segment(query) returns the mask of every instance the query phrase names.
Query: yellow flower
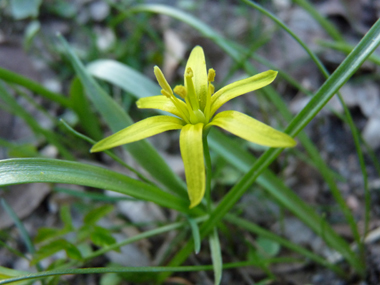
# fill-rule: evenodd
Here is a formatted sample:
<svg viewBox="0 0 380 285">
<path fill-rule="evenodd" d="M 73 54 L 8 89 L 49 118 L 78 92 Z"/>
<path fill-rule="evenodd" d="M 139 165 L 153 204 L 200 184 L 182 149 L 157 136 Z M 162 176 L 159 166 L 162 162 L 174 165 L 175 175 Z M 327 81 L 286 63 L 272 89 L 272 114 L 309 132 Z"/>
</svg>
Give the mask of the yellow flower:
<svg viewBox="0 0 380 285">
<path fill-rule="evenodd" d="M 184 77 L 184 86 L 177 86 L 172 90 L 160 69 L 155 65 L 154 72 L 161 89 L 161 95 L 142 98 L 137 101 L 137 106 L 142 109 L 151 108 L 166 111 L 175 116 L 161 115 L 148 118 L 138 122 L 96 143 L 92 148 L 90 152 L 96 152 L 140 140 L 170 130 L 181 129 L 180 138 L 180 145 L 181 155 L 184 163 L 186 179 L 190 201 L 190 208 L 194 207 L 200 203 L 204 195 L 205 189 L 205 171 L 202 136 L 207 134 L 207 130 L 212 126 L 217 126 L 253 143 L 271 147 L 292 147 L 296 145 L 296 141 L 291 137 L 264 124 L 242 113 L 235 111 L 222 111 L 214 116 L 215 112 L 226 102 L 236 97 L 268 85 L 275 79 L 277 72 L 270 70 L 228 85 L 214 93 L 213 81 L 216 73 L 212 68 L 207 72 L 204 53 L 202 47 L 198 46 L 192 50 L 186 66 Z"/>
</svg>

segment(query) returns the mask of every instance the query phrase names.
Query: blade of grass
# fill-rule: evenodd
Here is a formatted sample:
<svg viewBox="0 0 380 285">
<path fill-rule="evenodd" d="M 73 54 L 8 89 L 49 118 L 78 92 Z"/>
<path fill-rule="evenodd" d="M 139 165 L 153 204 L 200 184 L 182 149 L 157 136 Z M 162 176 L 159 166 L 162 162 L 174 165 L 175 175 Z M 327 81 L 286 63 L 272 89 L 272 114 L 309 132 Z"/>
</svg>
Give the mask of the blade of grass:
<svg viewBox="0 0 380 285">
<path fill-rule="evenodd" d="M 163 191 L 156 187 L 131 178 L 122 174 L 99 167 L 82 163 L 51 159 L 29 158 L 24 159 L 8 159 L 0 161 L 0 186 L 17 184 L 43 182 L 54 183 L 61 183 L 81 185 L 114 191 L 140 199 L 153 202 L 164 207 L 168 207 L 186 213 L 201 213 L 199 209 L 188 210 L 189 203 L 188 200 Z"/>
<path fill-rule="evenodd" d="M 192 233 L 192 235 L 194 242 L 194 248 L 195 254 L 198 254 L 200 252 L 201 244 L 199 230 L 199 228 L 196 222 L 193 218 L 189 217 L 187 217 L 187 219 L 189 223 Z"/>
<path fill-rule="evenodd" d="M 318 40 L 315 42 L 321 46 L 334 49 L 335 50 L 340 51 L 346 54 L 349 54 L 354 48 L 354 46 L 344 42 L 337 42 L 322 40 Z M 369 56 L 367 60 L 372 62 L 378 65 L 380 65 L 380 56 L 373 54 Z"/>
<path fill-rule="evenodd" d="M 222 276 L 222 272 L 223 264 L 220 245 L 219 239 L 216 227 L 215 226 L 212 232 L 209 237 L 209 239 L 211 254 L 213 264 L 214 278 L 214 284 L 216 285 L 220 284 Z"/>
<path fill-rule="evenodd" d="M 320 14 L 309 1 L 305 0 L 294 0 L 294 2 L 307 11 L 324 29 L 331 37 L 332 38 L 337 41 L 344 41 L 343 37 L 333 24 L 331 24 L 329 20 L 325 17 Z"/>
<path fill-rule="evenodd" d="M 59 104 L 64 107 L 71 108 L 71 103 L 69 99 L 65 97 L 61 94 L 52 92 L 36 82 L 20 75 L 0 67 L 0 79 L 4 80 L 4 81 L 22 86 L 36 93 L 41 95 L 46 98 Z"/>
<path fill-rule="evenodd" d="M 192 266 L 170 267 L 159 267 L 161 266 L 153 267 L 108 267 L 86 268 L 74 269 L 52 270 L 47 271 L 39 273 L 32 273 L 22 276 L 10 278 L 4 280 L 0 280 L 0 285 L 8 284 L 19 281 L 34 279 L 40 279 L 52 276 L 70 275 L 89 274 L 119 273 L 127 273 L 131 272 L 142 273 L 148 273 L 171 272 L 191 272 L 198 271 L 213 270 L 213 265 L 202 265 L 200 266 Z M 227 263 L 223 265 L 224 269 L 238 268 L 243 267 L 254 266 L 253 262 L 237 262 L 233 263 Z M 274 259 L 272 263 L 276 262 L 284 262 L 288 263 L 290 259 Z"/>
</svg>

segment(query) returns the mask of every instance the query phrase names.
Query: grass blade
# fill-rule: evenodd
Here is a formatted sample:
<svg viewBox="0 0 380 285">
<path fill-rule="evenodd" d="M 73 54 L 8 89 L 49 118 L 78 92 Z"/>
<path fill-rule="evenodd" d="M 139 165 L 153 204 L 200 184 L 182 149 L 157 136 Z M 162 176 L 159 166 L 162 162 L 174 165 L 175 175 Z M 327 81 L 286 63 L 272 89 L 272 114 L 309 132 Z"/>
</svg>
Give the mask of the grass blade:
<svg viewBox="0 0 380 285">
<path fill-rule="evenodd" d="M 99 167 L 81 163 L 61 160 L 32 158 L 24 159 L 8 159 L 0 161 L 0 186 L 17 184 L 43 182 L 54 183 L 61 183 L 81 185 L 110 190 L 134 197 L 135 198 L 153 202 L 164 207 L 168 207 L 186 213 L 196 213 L 201 211 L 196 209 L 191 212 L 188 208 L 190 202 L 186 199 L 178 197 L 163 191 L 156 187 L 131 178 L 122 174 Z"/>
<path fill-rule="evenodd" d="M 210 246 L 213 265 L 214 275 L 214 284 L 216 285 L 220 284 L 222 276 L 222 269 L 223 263 L 221 253 L 221 249 L 218 235 L 216 227 L 215 227 L 210 235 L 209 240 Z"/>
<path fill-rule="evenodd" d="M 60 94 L 52 92 L 36 82 L 20 75 L 0 67 L 0 79 L 4 80 L 4 81 L 22 86 L 36 93 L 41 95 L 46 98 L 59 104 L 64 107 L 71 108 L 71 103 L 69 99 Z"/>
</svg>

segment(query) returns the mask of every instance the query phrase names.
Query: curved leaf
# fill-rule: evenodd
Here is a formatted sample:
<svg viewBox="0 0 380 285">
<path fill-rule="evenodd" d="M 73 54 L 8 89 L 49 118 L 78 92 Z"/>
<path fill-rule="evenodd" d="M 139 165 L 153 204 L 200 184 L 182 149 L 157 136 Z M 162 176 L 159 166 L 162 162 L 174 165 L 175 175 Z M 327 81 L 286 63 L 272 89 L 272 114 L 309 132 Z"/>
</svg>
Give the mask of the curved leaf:
<svg viewBox="0 0 380 285">
<path fill-rule="evenodd" d="M 122 174 L 99 167 L 82 163 L 51 159 L 29 158 L 25 159 L 8 159 L 0 161 L 0 186 L 16 184 L 44 182 L 74 184 L 110 190 L 134 197 L 135 198 L 153 202 L 162 206 L 174 209 L 183 212 L 188 212 L 188 201 L 163 191 L 156 187 L 131 178 Z"/>
</svg>

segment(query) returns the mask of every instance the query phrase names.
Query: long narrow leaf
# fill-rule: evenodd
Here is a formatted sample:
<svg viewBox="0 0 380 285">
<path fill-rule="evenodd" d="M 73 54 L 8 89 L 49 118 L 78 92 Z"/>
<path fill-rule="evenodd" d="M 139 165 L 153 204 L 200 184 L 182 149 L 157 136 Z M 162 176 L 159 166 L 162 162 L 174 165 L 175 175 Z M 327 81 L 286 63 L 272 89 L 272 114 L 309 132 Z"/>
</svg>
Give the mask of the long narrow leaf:
<svg viewBox="0 0 380 285">
<path fill-rule="evenodd" d="M 17 84 L 45 97 L 46 98 L 62 105 L 62 106 L 70 108 L 71 107 L 71 103 L 69 99 L 60 94 L 52 92 L 36 82 L 20 75 L 0 67 L 0 79 L 1 79 L 9 83 Z"/>
<path fill-rule="evenodd" d="M 214 284 L 216 285 L 220 284 L 222 276 L 222 269 L 223 263 L 222 259 L 221 250 L 219 239 L 216 227 L 215 227 L 211 234 L 210 233 L 209 240 L 210 246 L 213 265 L 214 275 Z"/>
<path fill-rule="evenodd" d="M 8 159 L 0 161 L 0 186 L 27 183 L 45 182 L 75 184 L 110 190 L 131 196 L 135 198 L 153 202 L 164 207 L 175 209 L 182 212 L 189 212 L 189 200 L 181 198 L 165 192 L 156 187 L 136 180 L 122 174 L 99 167 L 81 163 L 60 160 L 31 158 L 25 159 Z"/>
</svg>

